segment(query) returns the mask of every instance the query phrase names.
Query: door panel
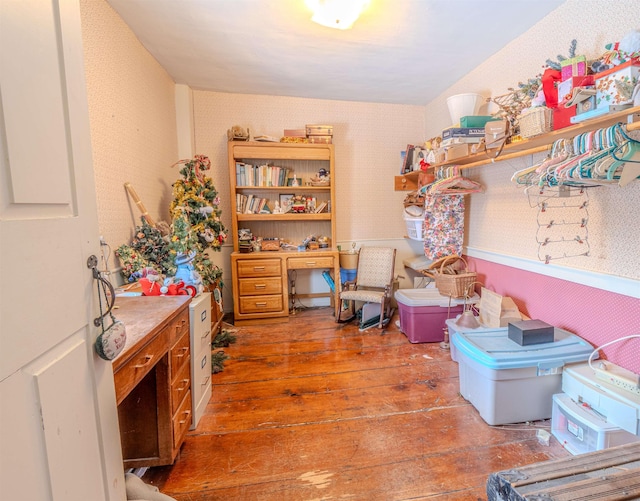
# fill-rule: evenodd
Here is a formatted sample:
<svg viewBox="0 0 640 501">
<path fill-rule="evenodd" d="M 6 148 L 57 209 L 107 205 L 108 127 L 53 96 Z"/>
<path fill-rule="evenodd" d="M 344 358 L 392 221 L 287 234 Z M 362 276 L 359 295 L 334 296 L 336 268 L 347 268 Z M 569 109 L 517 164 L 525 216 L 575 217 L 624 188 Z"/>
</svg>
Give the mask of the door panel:
<svg viewBox="0 0 640 501">
<path fill-rule="evenodd" d="M 48 352 L 25 368 L 25 373 L 32 377 L 36 392 L 34 404 L 40 407 L 42 418 L 42 430 L 50 473 L 52 499 L 100 499 L 103 495 L 102 477 L 100 469 L 95 466 L 101 464 L 97 424 L 95 418 L 95 407 L 87 404 L 93 401 L 93 387 L 89 378 L 78 381 L 69 379 L 69 374 L 89 374 L 91 369 L 87 355 L 87 345 L 84 331 L 75 334 L 63 343 Z M 70 458 L 78 458 L 71 468 L 68 462 Z"/>
<path fill-rule="evenodd" d="M 89 256 L 100 252 L 78 0 L 0 0 L 0 227 L 0 452 L 0 499 L 23 500 L 125 500 L 124 476 L 111 363 L 98 358 L 92 346 L 98 332 L 92 321 L 98 315 L 96 287 L 86 263 Z"/>
<path fill-rule="evenodd" d="M 69 168 L 70 158 L 64 104 L 66 100 L 63 84 L 63 66 L 59 56 L 61 51 L 59 33 L 60 29 L 54 10 L 55 3 L 37 0 L 11 1 L 3 1 L 3 19 L 0 42 L 3 47 L 1 74 L 2 100 L 7 138 L 13 202 L 20 204 L 33 203 L 70 204 Z M 37 68 L 24 62 L 38 60 Z M 30 167 L 39 167 L 36 174 Z M 23 29 L 31 25 L 35 30 Z"/>
</svg>

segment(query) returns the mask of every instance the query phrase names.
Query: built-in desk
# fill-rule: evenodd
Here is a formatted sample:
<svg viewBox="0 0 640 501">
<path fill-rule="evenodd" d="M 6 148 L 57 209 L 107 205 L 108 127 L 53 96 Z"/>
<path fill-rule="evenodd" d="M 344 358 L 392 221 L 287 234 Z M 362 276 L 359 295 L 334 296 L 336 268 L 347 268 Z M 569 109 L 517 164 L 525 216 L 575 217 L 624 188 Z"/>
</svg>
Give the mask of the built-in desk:
<svg viewBox="0 0 640 501">
<path fill-rule="evenodd" d="M 190 296 L 143 296 L 139 297 L 116 297 L 114 316 L 126 324 L 127 340 L 125 348 L 113 361 L 114 378 L 123 456 L 125 468 L 166 465 L 173 463 L 192 421 L 189 314 Z"/>
<path fill-rule="evenodd" d="M 288 271 L 293 270 L 327 269 L 331 274 L 335 285 L 334 290 L 327 293 L 310 293 L 297 296 L 307 298 L 330 297 L 336 314 L 339 303 L 339 253 L 335 248 L 305 251 L 266 251 L 247 253 L 235 252 L 231 253 L 231 263 L 233 283 L 234 313 L 234 325 L 260 324 L 287 321 L 289 313 L 289 290 Z"/>
</svg>

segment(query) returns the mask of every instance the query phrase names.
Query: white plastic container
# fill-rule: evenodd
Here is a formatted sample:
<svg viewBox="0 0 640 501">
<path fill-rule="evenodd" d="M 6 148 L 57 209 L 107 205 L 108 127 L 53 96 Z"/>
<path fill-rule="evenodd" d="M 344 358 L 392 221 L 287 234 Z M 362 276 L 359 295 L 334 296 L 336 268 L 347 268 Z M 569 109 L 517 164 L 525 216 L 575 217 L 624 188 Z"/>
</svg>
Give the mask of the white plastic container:
<svg viewBox="0 0 640 501">
<path fill-rule="evenodd" d="M 459 371 L 460 394 L 467 400 L 472 403 L 486 422 L 492 425 L 547 419 L 552 417 L 552 395 L 561 392 L 561 379 L 562 369 L 565 364 L 586 361 L 593 350 L 589 343 L 577 336 L 561 329 L 555 328 L 555 342 L 526 346 L 522 346 L 509 339 L 506 329 L 489 332 L 457 332 L 452 342 L 456 346 Z"/>
<path fill-rule="evenodd" d="M 450 340 L 450 353 L 453 361 L 458 362 L 457 349 L 453 341 L 454 338 L 461 333 L 492 333 L 498 331 L 508 332 L 508 327 L 501 328 L 481 327 L 483 326 L 474 329 L 466 327 L 461 327 L 456 324 L 457 317 L 455 318 L 446 320 L 446 325 L 448 329 Z"/>
<path fill-rule="evenodd" d="M 607 422 L 635 435 L 640 435 L 640 397 L 608 383 L 598 378 L 593 370 L 587 363 L 571 364 L 564 368 L 562 379 L 562 391 L 575 401 L 586 402 L 595 411 L 606 418 Z"/>
<path fill-rule="evenodd" d="M 553 395 L 553 402 L 551 431 L 555 438 L 570 452 L 575 455 L 604 449 L 629 443 L 640 441 L 640 437 L 632 434 L 608 422 L 587 406 L 577 403 L 564 393 Z"/>
<path fill-rule="evenodd" d="M 417 217 L 412 217 L 405 211 L 403 214 L 407 230 L 407 235 L 410 239 L 418 241 L 423 241 L 423 234 L 424 218 L 423 216 Z"/>
<path fill-rule="evenodd" d="M 453 124 L 459 124 L 462 116 L 469 116 L 478 115 L 481 106 L 483 101 L 483 96 L 476 93 L 464 93 L 451 96 L 446 99 L 451 119 Z"/>
</svg>

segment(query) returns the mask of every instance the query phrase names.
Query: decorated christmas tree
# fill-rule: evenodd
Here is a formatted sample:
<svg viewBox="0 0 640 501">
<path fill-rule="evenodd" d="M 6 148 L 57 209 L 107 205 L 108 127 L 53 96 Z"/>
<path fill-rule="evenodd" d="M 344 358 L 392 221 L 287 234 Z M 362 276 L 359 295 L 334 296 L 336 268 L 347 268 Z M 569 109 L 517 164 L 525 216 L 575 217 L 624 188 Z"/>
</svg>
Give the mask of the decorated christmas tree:
<svg viewBox="0 0 640 501">
<path fill-rule="evenodd" d="M 205 171 L 210 169 L 211 165 L 209 158 L 203 155 L 196 155 L 193 159 L 180 161 L 173 165 L 182 165 L 180 172 L 181 177 L 173 185 L 173 200 L 170 206 L 173 227 L 170 245 L 170 251 L 174 256 L 194 254 L 192 264 L 195 270 L 200 276 L 204 285 L 209 286 L 218 283 L 222 275 L 222 270 L 211 262 L 206 250 L 220 251 L 227 237 L 226 230 L 220 219 L 221 211 L 219 207 L 220 200 L 211 178 L 205 175 Z"/>
</svg>

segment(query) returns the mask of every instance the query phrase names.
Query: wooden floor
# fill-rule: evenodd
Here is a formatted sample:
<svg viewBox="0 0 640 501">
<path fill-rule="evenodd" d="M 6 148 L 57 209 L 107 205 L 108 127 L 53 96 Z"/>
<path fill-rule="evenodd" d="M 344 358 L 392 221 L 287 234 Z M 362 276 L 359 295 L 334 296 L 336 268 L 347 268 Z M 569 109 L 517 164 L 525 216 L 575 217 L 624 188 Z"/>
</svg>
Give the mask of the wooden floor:
<svg viewBox="0 0 640 501">
<path fill-rule="evenodd" d="M 393 322 L 383 332 L 374 327 L 360 333 L 357 323 L 336 324 L 329 307 L 298 312 L 285 324 L 237 328 L 237 342 L 224 350 L 230 357 L 223 372 L 213 375 L 213 396 L 196 430 L 190 432 L 173 467 L 151 468 L 142 479 L 179 501 L 226 500 L 471 500 L 486 499 L 485 484 L 491 472 L 569 455 L 552 437 L 549 447 L 538 442 L 534 425 L 548 426 L 549 422 L 491 427 L 484 422 L 472 405 L 459 396 L 458 366 L 438 343 L 410 344 Z"/>
</svg>

